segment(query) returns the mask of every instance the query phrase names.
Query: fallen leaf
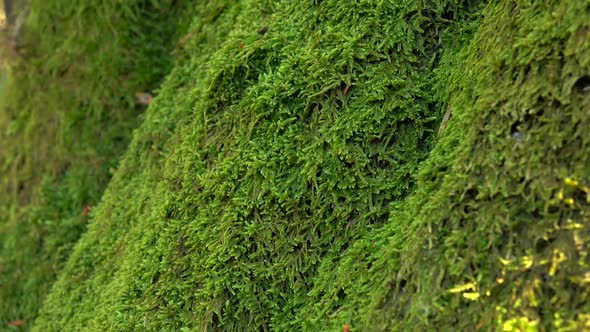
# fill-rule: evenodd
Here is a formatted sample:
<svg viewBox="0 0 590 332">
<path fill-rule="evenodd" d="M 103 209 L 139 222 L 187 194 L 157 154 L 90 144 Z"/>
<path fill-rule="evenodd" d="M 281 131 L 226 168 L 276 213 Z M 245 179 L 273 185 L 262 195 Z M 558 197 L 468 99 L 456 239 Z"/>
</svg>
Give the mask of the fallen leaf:
<svg viewBox="0 0 590 332">
<path fill-rule="evenodd" d="M 185 44 L 188 40 L 193 35 L 194 31 L 192 31 L 188 33 L 179 40 L 178 44 L 181 45 Z"/>
<path fill-rule="evenodd" d="M 23 320 L 15 320 L 13 321 L 12 321 L 5 323 L 9 326 L 11 326 L 16 327 L 25 325 L 25 321 Z"/>
<path fill-rule="evenodd" d="M 153 95 L 149 93 L 141 92 L 136 92 L 135 95 L 136 99 L 138 104 L 143 105 L 148 105 L 152 102 L 153 98 Z"/>
<path fill-rule="evenodd" d="M 92 207 L 90 204 L 88 205 L 86 205 L 82 210 L 82 215 L 86 216 L 87 215 L 88 215 Z"/>
<path fill-rule="evenodd" d="M 449 120 L 452 114 L 451 112 L 451 108 L 449 107 L 446 112 L 441 122 L 437 136 L 437 138 L 440 137 L 441 134 L 445 128 L 448 120 Z"/>
<path fill-rule="evenodd" d="M 483 326 L 488 324 L 490 320 L 490 318 L 489 316 L 481 320 L 479 320 L 481 321 L 477 324 L 476 329 L 478 332 Z"/>
<path fill-rule="evenodd" d="M 350 87 L 350 85 L 346 85 L 346 86 L 343 92 L 343 96 L 346 96 L 349 91 Z"/>
</svg>

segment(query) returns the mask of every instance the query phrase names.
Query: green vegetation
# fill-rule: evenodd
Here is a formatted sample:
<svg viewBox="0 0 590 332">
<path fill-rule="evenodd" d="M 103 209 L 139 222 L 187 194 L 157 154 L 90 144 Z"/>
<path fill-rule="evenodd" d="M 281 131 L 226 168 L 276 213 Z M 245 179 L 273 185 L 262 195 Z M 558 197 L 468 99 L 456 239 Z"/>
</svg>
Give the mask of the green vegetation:
<svg viewBox="0 0 590 332">
<path fill-rule="evenodd" d="M 40 306 L 78 238 L 85 228 L 88 217 L 82 214 L 85 207 L 97 204 L 128 142 L 144 108 L 136 105 L 134 94 L 138 91 L 149 91 L 157 87 L 173 64 L 172 50 L 194 16 L 186 4 L 177 4 L 173 1 L 127 1 L 123 4 L 99 1 L 37 1 L 30 1 L 31 11 L 18 59 L 11 62 L 9 70 L 11 79 L 0 112 L 0 321 L 4 330 L 4 322 L 21 319 L 30 324 L 37 315 Z"/>
<path fill-rule="evenodd" d="M 1 148 L 0 271 L 0 321 L 26 320 L 22 328 L 37 331 L 250 331 L 340 331 L 347 322 L 353 331 L 483 330 L 488 331 L 582 330 L 590 327 L 590 167 L 590 25 L 590 1 L 504 1 L 306 1 L 218 0 L 196 5 L 185 1 L 130 1 L 114 4 L 81 0 L 66 4 L 39 0 L 32 3 L 26 38 L 28 55 L 10 69 L 13 86 L 0 113 Z M 135 92 L 159 90 L 144 116 L 132 98 Z M 94 205 L 87 217 L 85 206 Z"/>
</svg>

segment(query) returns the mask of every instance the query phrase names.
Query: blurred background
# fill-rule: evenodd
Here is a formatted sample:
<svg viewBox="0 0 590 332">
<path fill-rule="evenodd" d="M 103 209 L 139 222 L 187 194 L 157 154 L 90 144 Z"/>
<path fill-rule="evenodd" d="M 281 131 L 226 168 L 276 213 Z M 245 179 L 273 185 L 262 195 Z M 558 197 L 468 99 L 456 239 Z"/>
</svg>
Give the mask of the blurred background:
<svg viewBox="0 0 590 332">
<path fill-rule="evenodd" d="M 2 49 L 2 52 L 0 52 L 0 98 L 1 98 L 5 89 L 6 81 L 4 69 L 5 63 L 5 58 L 4 54 L 9 46 L 6 39 L 7 34 L 6 25 L 6 17 L 4 7 L 4 2 L 0 0 L 0 29 L 1 33 L 0 44 L 0 49 Z"/>
<path fill-rule="evenodd" d="M 2 98 L 7 88 L 8 76 L 8 66 L 11 60 L 14 60 L 18 53 L 18 43 L 20 35 L 20 28 L 26 15 L 21 15 L 26 7 L 26 0 L 1 0 L 0 3 L 0 98 Z"/>
</svg>

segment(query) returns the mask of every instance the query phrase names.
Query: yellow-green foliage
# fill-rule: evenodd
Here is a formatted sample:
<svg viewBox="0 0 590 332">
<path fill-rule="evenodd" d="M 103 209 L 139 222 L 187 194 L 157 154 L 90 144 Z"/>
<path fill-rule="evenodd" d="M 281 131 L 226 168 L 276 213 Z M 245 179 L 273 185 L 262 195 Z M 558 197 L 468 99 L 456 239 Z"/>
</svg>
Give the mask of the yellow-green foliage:
<svg viewBox="0 0 590 332">
<path fill-rule="evenodd" d="M 526 0 L 462 1 L 220 0 L 189 6 L 196 13 L 188 32 L 175 49 L 177 61 L 133 137 L 87 227 L 53 285 L 32 330 L 38 331 L 133 331 L 340 331 L 346 322 L 356 331 L 503 330 L 507 331 L 582 330 L 589 327 L 590 295 L 589 241 L 590 126 L 590 2 L 575 0 L 551 1 Z M 440 122 L 446 112 L 452 116 L 438 136 Z"/>
</svg>

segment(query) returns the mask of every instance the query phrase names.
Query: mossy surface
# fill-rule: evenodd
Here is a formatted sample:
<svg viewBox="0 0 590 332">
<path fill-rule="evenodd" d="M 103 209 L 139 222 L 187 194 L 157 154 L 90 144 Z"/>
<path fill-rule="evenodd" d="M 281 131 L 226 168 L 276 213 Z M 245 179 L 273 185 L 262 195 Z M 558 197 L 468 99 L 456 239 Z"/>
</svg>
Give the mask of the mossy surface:
<svg viewBox="0 0 590 332">
<path fill-rule="evenodd" d="M 173 50 L 177 41 L 185 32 L 194 13 L 184 4 L 171 1 L 136 1 L 114 2 L 92 1 L 31 1 L 28 20 L 19 39 L 20 49 L 2 64 L 3 78 L 0 105 L 0 286 L 0 330 L 5 330 L 6 322 L 24 320 L 26 329 L 30 328 L 46 295 L 78 238 L 85 230 L 87 219 L 86 212 L 97 204 L 131 138 L 133 130 L 140 122 L 145 106 L 136 105 L 134 93 L 149 92 L 158 87 L 173 65 Z"/>
<path fill-rule="evenodd" d="M 41 287 L 52 287 L 32 329 L 36 331 L 83 330 L 212 331 L 340 331 L 346 322 L 356 331 L 469 330 L 582 330 L 590 326 L 589 302 L 590 135 L 590 2 L 586 1 L 303 1 L 216 1 L 203 4 L 182 3 L 194 19 L 174 51 L 177 60 L 130 142 L 86 228 L 84 218 L 71 237 L 63 237 L 59 226 L 46 231 L 69 247 L 64 252 L 48 246 L 42 253 L 66 262 L 53 285 L 44 279 Z M 61 223 L 76 219 L 34 213 L 13 191 L 11 232 L 50 220 Z M 51 199 L 40 204 L 51 211 L 71 198 L 52 195 L 57 187 L 46 180 L 32 186 Z M 101 172 L 75 161 L 78 170 L 64 188 L 89 192 L 75 182 Z M 155 58 L 148 48 L 136 54 L 139 69 Z M 6 245 L 1 257 L 10 257 L 17 245 Z M 80 93 L 96 94 L 103 90 L 82 86 Z M 32 280 L 42 274 L 34 269 L 26 272 Z M 35 244 L 27 257 L 39 257 Z M 55 63 L 68 64 L 73 60 L 63 57 Z M 98 201 L 104 185 L 93 191 Z M 79 200 L 69 216 L 84 205 Z M 84 2 L 91 11 L 101 6 Z M 106 128 L 96 121 L 93 131 Z M 45 180 L 48 170 L 38 171 Z M 82 128 L 78 122 L 66 128 Z M 28 131 L 16 128 L 17 136 Z"/>
</svg>

